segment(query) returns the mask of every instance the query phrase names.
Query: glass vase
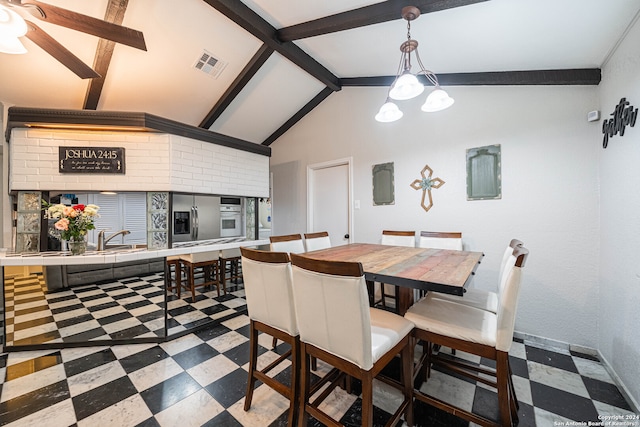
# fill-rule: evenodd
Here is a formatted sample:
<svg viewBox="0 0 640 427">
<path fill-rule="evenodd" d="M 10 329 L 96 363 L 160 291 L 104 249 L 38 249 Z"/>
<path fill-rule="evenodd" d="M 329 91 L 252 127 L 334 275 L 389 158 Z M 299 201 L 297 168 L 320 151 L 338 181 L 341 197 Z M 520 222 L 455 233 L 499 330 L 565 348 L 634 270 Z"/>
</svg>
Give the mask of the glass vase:
<svg viewBox="0 0 640 427">
<path fill-rule="evenodd" d="M 77 240 L 72 239 L 67 242 L 68 243 L 68 247 L 72 254 L 75 255 L 81 255 L 85 253 L 87 246 L 85 239 Z"/>
</svg>

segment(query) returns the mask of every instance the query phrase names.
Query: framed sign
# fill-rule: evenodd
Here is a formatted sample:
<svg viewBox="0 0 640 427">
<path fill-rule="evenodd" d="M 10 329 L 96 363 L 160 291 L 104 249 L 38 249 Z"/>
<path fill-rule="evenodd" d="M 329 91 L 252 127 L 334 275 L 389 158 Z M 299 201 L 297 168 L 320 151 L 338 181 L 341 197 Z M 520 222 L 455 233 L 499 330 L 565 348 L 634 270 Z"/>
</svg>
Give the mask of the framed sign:
<svg viewBox="0 0 640 427">
<path fill-rule="evenodd" d="M 466 155 L 467 183 L 467 200 L 501 199 L 501 149 L 500 145 L 487 146 L 468 149 Z"/>
<path fill-rule="evenodd" d="M 393 205 L 395 200 L 394 197 L 394 163 L 392 162 L 374 165 L 372 168 L 373 188 L 373 206 L 386 205 Z"/>
<path fill-rule="evenodd" d="M 101 174 L 125 174 L 125 149 L 122 147 L 59 147 L 59 173 L 78 173 Z"/>
</svg>

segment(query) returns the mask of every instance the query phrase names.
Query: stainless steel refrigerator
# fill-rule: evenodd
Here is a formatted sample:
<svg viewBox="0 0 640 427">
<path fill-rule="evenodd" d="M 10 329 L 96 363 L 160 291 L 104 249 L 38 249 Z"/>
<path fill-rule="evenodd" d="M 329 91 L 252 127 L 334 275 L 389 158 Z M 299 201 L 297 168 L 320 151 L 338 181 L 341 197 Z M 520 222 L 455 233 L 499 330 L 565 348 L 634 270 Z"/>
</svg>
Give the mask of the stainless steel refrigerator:
<svg viewBox="0 0 640 427">
<path fill-rule="evenodd" d="M 173 194 L 172 225 L 172 242 L 182 242 L 220 238 L 221 225 L 220 214 L 220 197 L 216 196 L 183 194 Z"/>
</svg>

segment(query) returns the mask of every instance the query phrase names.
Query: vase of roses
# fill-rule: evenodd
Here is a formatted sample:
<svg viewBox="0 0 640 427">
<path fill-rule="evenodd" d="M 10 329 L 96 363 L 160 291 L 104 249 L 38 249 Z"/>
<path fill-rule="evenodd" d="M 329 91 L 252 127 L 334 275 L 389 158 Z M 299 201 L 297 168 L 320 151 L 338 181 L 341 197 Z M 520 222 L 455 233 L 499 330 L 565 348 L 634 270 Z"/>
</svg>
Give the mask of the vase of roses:
<svg viewBox="0 0 640 427">
<path fill-rule="evenodd" d="M 99 206 L 92 204 L 85 205 L 83 204 L 68 206 L 61 204 L 49 204 L 43 200 L 43 208 L 45 212 L 45 217 L 49 219 L 56 219 L 53 230 L 49 234 L 61 241 L 66 241 L 69 249 L 73 255 L 82 255 L 86 250 L 86 237 L 89 230 L 95 229 L 94 221 L 98 216 Z"/>
</svg>

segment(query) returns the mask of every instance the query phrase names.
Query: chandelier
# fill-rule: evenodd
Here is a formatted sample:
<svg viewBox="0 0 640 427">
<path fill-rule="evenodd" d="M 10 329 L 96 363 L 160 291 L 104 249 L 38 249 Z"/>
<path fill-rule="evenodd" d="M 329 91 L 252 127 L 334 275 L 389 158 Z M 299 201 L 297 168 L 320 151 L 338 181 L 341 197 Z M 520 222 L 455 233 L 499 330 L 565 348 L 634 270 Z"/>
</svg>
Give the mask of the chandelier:
<svg viewBox="0 0 640 427">
<path fill-rule="evenodd" d="M 28 52 L 18 38 L 26 34 L 28 29 L 25 20 L 17 14 L 17 13 L 2 5 L 0 5 L 0 52 L 12 54 L 22 54 Z"/>
<path fill-rule="evenodd" d="M 392 122 L 401 118 L 403 114 L 393 100 L 407 100 L 419 96 L 425 89 L 423 84 L 419 81 L 418 76 L 422 74 L 434 87 L 421 108 L 422 111 L 429 112 L 441 111 L 452 105 L 454 101 L 440 86 L 436 75 L 424 67 L 417 49 L 419 43 L 411 38 L 410 30 L 411 22 L 419 17 L 420 11 L 417 7 L 407 6 L 402 9 L 402 16 L 407 22 L 407 40 L 400 45 L 401 56 L 399 65 L 394 81 L 388 90 L 387 99 L 374 118 L 380 122 Z M 411 52 L 415 52 L 415 56 L 420 69 L 416 75 L 411 73 Z"/>
</svg>

